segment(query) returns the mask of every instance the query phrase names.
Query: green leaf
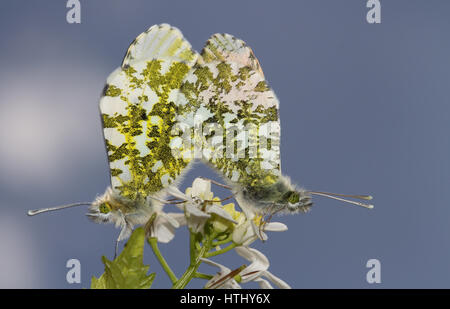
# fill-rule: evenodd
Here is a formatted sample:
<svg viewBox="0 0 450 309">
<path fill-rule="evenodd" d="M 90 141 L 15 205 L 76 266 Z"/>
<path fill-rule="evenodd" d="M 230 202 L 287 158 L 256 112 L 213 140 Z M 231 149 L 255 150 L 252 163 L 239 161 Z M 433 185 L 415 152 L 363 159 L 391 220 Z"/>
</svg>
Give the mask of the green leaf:
<svg viewBox="0 0 450 309">
<path fill-rule="evenodd" d="M 144 230 L 141 226 L 133 232 L 120 255 L 116 259 L 112 261 L 103 256 L 102 261 L 105 267 L 105 272 L 98 278 L 92 276 L 91 285 L 91 289 L 146 289 L 150 288 L 155 277 L 155 273 L 148 274 L 149 266 L 143 264 L 143 252 L 145 241 L 145 234 Z"/>
</svg>

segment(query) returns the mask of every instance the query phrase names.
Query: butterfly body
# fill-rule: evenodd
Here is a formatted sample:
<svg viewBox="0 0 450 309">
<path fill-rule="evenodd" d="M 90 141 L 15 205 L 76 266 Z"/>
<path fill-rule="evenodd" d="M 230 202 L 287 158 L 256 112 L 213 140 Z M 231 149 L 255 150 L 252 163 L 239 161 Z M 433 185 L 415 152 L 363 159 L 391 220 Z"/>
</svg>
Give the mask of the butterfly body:
<svg viewBox="0 0 450 309">
<path fill-rule="evenodd" d="M 248 186 L 238 191 L 237 199 L 242 207 L 250 209 L 257 214 L 261 214 L 286 213 L 291 214 L 308 212 L 312 206 L 311 196 L 308 191 L 297 187 L 291 184 L 289 179 L 285 176 L 280 176 L 278 180 L 274 183 L 261 186 Z"/>
<path fill-rule="evenodd" d="M 118 238 L 118 241 L 128 238 L 132 230 L 133 226 L 143 224 L 145 224 L 150 217 L 154 209 L 153 204 L 148 203 L 142 199 L 131 200 L 123 197 L 114 192 L 109 186 L 102 196 L 96 198 L 94 202 L 92 202 L 86 215 L 89 219 L 97 223 L 112 223 L 117 227 L 121 229 L 121 232 Z"/>
</svg>

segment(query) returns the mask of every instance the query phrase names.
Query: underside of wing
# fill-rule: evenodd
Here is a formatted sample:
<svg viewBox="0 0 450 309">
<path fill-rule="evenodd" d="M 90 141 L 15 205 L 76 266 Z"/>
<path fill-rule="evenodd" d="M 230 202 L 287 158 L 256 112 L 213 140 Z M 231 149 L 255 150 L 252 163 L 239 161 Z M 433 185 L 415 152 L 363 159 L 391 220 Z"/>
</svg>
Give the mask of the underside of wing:
<svg viewBox="0 0 450 309">
<path fill-rule="evenodd" d="M 202 57 L 201 59 L 205 62 L 220 61 L 231 63 L 232 62 L 244 67 L 246 66 L 257 72 L 264 77 L 261 67 L 251 48 L 243 41 L 228 34 L 220 34 L 218 33 L 211 36 L 206 43 L 201 53 Z"/>
<path fill-rule="evenodd" d="M 184 38 L 180 30 L 167 24 L 153 25 L 146 31 L 142 33 L 131 43 L 123 60 L 122 64 L 122 68 L 125 68 L 134 61 L 138 61 L 156 59 L 169 59 L 176 61 L 184 62 L 190 66 L 191 66 L 196 62 L 198 54 L 192 49 L 191 44 L 186 40 Z"/>
<path fill-rule="evenodd" d="M 177 142 L 177 136 L 173 133 L 177 115 L 182 114 L 182 108 L 186 103 L 180 92 L 181 83 L 191 69 L 193 61 L 198 57 L 196 53 L 182 60 L 187 51 L 191 52 L 190 45 L 182 36 L 178 30 L 167 25 L 153 27 L 137 38 L 128 51 L 123 66 L 112 73 L 108 78 L 100 103 L 100 107 L 103 123 L 103 130 L 110 168 L 112 188 L 122 196 L 133 200 L 155 194 L 174 182 L 189 163 L 190 157 L 174 156 L 172 149 L 176 146 L 178 151 L 185 150 Z"/>
<path fill-rule="evenodd" d="M 215 34 L 207 42 L 197 63 L 187 78 L 182 90 L 187 98 L 196 98 L 200 105 L 196 114 L 204 120 L 204 134 L 203 159 L 214 167 L 233 182 L 247 185 L 273 183 L 278 179 L 280 171 L 280 151 L 279 147 L 280 133 L 278 110 L 278 101 L 275 94 L 266 82 L 258 61 L 251 50 L 243 41 L 226 34 Z M 219 128 L 223 131 L 218 136 L 205 126 Z"/>
</svg>

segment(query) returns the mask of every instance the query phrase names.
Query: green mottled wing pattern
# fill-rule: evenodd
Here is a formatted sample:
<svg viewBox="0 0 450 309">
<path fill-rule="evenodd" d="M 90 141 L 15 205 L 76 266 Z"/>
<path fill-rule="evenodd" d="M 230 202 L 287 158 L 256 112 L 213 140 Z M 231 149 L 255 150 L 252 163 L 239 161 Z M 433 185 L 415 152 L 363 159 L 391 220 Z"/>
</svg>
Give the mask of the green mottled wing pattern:
<svg viewBox="0 0 450 309">
<path fill-rule="evenodd" d="M 215 61 L 219 61 L 229 63 L 234 63 L 241 67 L 247 67 L 259 73 L 263 78 L 264 75 L 260 65 L 251 48 L 247 46 L 245 42 L 228 34 L 214 34 L 206 43 L 201 53 L 202 57 L 196 61 L 201 64 Z"/>
<path fill-rule="evenodd" d="M 131 63 L 135 61 L 156 59 L 171 59 L 172 61 L 183 62 L 187 64 L 190 68 L 197 60 L 198 54 L 193 50 L 189 42 L 184 38 L 182 34 L 178 29 L 167 24 L 153 25 L 146 31 L 142 33 L 130 44 L 122 63 L 122 68 L 126 68 Z"/>
<path fill-rule="evenodd" d="M 177 140 L 177 135 L 172 133 L 179 117 L 183 117 L 185 113 L 186 98 L 180 92 L 181 84 L 190 71 L 198 56 L 184 38 L 179 30 L 166 24 L 154 26 L 137 37 L 128 50 L 121 66 L 109 76 L 100 103 L 104 137 L 107 150 L 110 169 L 112 189 L 122 196 L 133 200 L 146 197 L 161 190 L 176 179 L 186 167 L 191 159 L 189 156 L 173 156 L 171 148 Z M 179 150 L 183 151 L 182 146 L 177 146 Z"/>
<path fill-rule="evenodd" d="M 228 34 L 215 34 L 207 42 L 200 56 L 194 51 L 179 30 L 166 24 L 153 26 L 136 38 L 128 49 L 121 66 L 109 76 L 100 103 L 104 135 L 110 169 L 112 189 L 121 196 L 134 200 L 156 194 L 175 181 L 193 159 L 198 157 L 193 150 L 200 140 L 201 150 L 200 157 L 219 171 L 232 182 L 248 186 L 270 185 L 276 182 L 280 174 L 280 130 L 277 98 L 266 82 L 259 63 L 252 51 L 244 42 Z"/>
<path fill-rule="evenodd" d="M 215 34 L 207 42 L 196 64 L 186 78 L 181 91 L 192 105 L 197 105 L 196 115 L 202 119 L 204 128 L 207 124 L 216 124 L 223 129 L 222 141 L 226 141 L 227 148 L 221 142 L 216 143 L 212 140 L 219 138 L 214 132 L 204 131 L 203 160 L 207 162 L 233 182 L 248 186 L 268 185 L 276 182 L 280 174 L 280 151 L 279 147 L 280 133 L 277 98 L 266 82 L 258 61 L 249 47 L 242 41 L 228 34 Z M 229 145 L 233 145 L 231 156 L 227 153 Z M 242 136 L 248 134 L 247 138 Z"/>
</svg>

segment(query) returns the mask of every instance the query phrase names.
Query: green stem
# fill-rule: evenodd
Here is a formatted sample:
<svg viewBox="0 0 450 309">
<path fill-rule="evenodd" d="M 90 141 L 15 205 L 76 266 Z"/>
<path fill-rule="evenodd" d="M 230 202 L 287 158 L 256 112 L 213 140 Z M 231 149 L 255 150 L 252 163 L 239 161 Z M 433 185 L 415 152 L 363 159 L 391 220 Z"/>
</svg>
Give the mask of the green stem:
<svg viewBox="0 0 450 309">
<path fill-rule="evenodd" d="M 213 247 L 227 243 L 231 241 L 232 239 L 232 235 L 229 236 L 223 240 L 217 241 L 212 243 L 212 245 Z"/>
<path fill-rule="evenodd" d="M 178 280 L 174 273 L 171 269 L 159 250 L 157 243 L 157 238 L 153 237 L 151 237 L 147 239 L 155 255 L 162 267 L 169 277 L 172 283 L 175 284 Z"/>
<path fill-rule="evenodd" d="M 202 262 L 200 259 L 201 258 L 205 255 L 205 253 L 209 251 L 210 247 L 209 244 L 205 245 L 204 245 L 198 253 L 194 260 L 190 265 L 185 272 L 178 281 L 173 284 L 172 289 L 183 289 L 190 281 L 194 276 L 197 271 L 197 270 Z"/>
<path fill-rule="evenodd" d="M 195 278 L 197 278 L 209 280 L 213 278 L 213 275 L 210 275 L 202 273 L 196 272 L 194 275 Z"/>
<path fill-rule="evenodd" d="M 228 246 L 220 250 L 215 251 L 206 253 L 205 256 L 206 257 L 211 257 L 222 254 L 229 251 L 237 246 L 237 244 L 233 243 Z"/>
<path fill-rule="evenodd" d="M 195 258 L 196 240 L 196 235 L 190 231 L 189 230 L 190 234 L 190 264 L 192 264 L 193 263 Z"/>
<path fill-rule="evenodd" d="M 201 258 L 203 258 L 211 248 L 211 245 L 213 241 L 217 236 L 216 232 L 209 236 L 204 237 L 202 241 L 203 246 L 200 247 L 199 243 L 197 240 L 196 235 L 191 232 L 190 235 L 191 239 L 190 242 L 191 258 L 191 262 L 189 266 L 185 272 L 178 281 L 173 284 L 172 289 L 181 289 L 185 288 L 188 283 L 194 278 L 196 274 L 198 269 L 202 262 Z M 194 253 L 191 251 L 195 251 Z"/>
</svg>

